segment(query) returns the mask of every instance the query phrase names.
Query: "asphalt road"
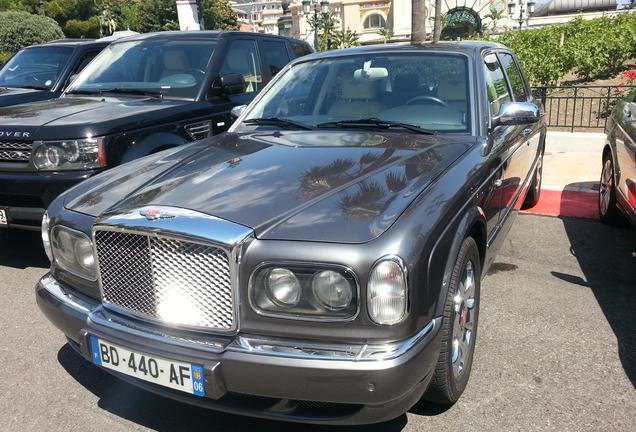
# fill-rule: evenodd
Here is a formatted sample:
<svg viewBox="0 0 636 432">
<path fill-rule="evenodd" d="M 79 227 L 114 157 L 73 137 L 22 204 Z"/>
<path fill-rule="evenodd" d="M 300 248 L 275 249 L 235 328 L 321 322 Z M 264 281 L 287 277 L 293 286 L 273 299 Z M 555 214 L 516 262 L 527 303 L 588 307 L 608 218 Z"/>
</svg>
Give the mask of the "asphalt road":
<svg viewBox="0 0 636 432">
<path fill-rule="evenodd" d="M 223 431 L 315 431 L 319 430 L 410 431 L 448 430 L 477 431 L 547 430 L 560 431 L 633 431 L 636 416 L 636 231 L 626 228 L 608 228 L 597 222 L 521 215 L 511 232 L 493 270 L 482 285 L 482 305 L 476 355 L 470 383 L 461 401 L 447 411 L 424 403 L 408 414 L 388 423 L 357 428 L 324 428 L 259 420 L 223 414 L 179 404 L 137 389 L 114 378 L 86 362 L 72 351 L 61 334 L 44 319 L 34 302 L 33 286 L 48 266 L 36 233 L 0 233 L 0 326 L 2 333 L 0 348 L 0 431 L 120 431 L 152 429 L 162 431 L 196 430 Z"/>
</svg>

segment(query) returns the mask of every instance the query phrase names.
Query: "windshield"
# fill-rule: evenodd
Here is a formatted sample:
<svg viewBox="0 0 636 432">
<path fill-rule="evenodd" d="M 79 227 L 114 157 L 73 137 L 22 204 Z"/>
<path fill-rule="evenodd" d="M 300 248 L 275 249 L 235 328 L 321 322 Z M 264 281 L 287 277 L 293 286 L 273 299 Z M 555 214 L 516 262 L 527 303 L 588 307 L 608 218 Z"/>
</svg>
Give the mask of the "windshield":
<svg viewBox="0 0 636 432">
<path fill-rule="evenodd" d="M 399 123 L 437 132 L 468 132 L 470 128 L 470 98 L 467 61 L 462 55 L 424 53 L 419 52 L 391 55 L 379 54 L 375 55 L 365 54 L 304 62 L 294 66 L 278 79 L 247 114 L 239 130 L 277 127 L 272 120 L 288 120 L 312 127 L 364 127 L 368 128 L 388 126 L 384 122 Z M 399 125 L 393 124 L 392 130 L 400 131 Z M 269 121 L 255 121 L 255 119 L 269 119 Z M 364 118 L 367 122 L 353 122 Z"/>
<path fill-rule="evenodd" d="M 23 50 L 16 54 L 0 71 L 0 86 L 9 87 L 26 88 L 49 89 L 55 84 L 73 52 L 73 48 L 59 47 L 37 47 Z"/>
<path fill-rule="evenodd" d="M 120 93 L 128 91 L 133 95 L 145 92 L 170 97 L 193 99 L 197 95 L 206 72 L 208 65 L 217 43 L 209 40 L 178 40 L 174 41 L 158 40 L 142 40 L 112 44 L 100 53 L 79 75 L 69 88 L 68 93 L 82 93 L 95 94 L 114 90 Z"/>
</svg>

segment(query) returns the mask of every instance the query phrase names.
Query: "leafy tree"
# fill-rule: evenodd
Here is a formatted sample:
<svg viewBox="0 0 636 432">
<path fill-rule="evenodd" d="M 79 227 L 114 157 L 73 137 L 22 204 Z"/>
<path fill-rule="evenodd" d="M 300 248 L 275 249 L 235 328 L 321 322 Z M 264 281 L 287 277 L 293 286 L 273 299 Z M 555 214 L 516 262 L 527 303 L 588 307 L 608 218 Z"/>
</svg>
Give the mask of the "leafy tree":
<svg viewBox="0 0 636 432">
<path fill-rule="evenodd" d="M 378 32 L 378 33 L 383 39 L 385 44 L 389 42 L 393 37 L 394 33 L 392 29 L 388 28 L 384 27 L 386 28 L 381 28 Z"/>
<path fill-rule="evenodd" d="M 135 4 L 136 10 L 136 19 L 135 28 L 130 29 L 140 32 L 149 32 L 175 30 L 179 29 L 178 19 L 175 0 L 136 0 Z"/>
<path fill-rule="evenodd" d="M 203 19 L 205 28 L 211 30 L 239 30 L 238 18 L 236 13 L 231 7 L 227 0 L 202 0 L 201 6 Z"/>
<path fill-rule="evenodd" d="M 488 14 L 483 17 L 486 18 L 490 19 L 491 23 L 491 33 L 494 34 L 497 32 L 497 25 L 500 20 L 504 17 L 504 13 L 503 9 L 500 10 L 496 8 L 491 6 Z"/>
<path fill-rule="evenodd" d="M 67 37 L 74 38 L 99 38 L 101 35 L 101 22 L 98 16 L 94 16 L 86 20 L 79 20 L 71 19 L 67 21 L 64 28 L 64 32 Z"/>
<path fill-rule="evenodd" d="M 62 39 L 64 35 L 58 24 L 50 18 L 17 11 L 8 11 L 6 12 L 0 12 L 0 52 L 9 53 L 14 53 L 26 46 L 43 43 L 56 39 Z"/>
<path fill-rule="evenodd" d="M 359 38 L 358 34 L 354 31 L 348 29 L 344 31 L 336 31 L 334 35 L 333 42 L 337 48 L 348 48 L 358 46 L 360 45 Z"/>
</svg>

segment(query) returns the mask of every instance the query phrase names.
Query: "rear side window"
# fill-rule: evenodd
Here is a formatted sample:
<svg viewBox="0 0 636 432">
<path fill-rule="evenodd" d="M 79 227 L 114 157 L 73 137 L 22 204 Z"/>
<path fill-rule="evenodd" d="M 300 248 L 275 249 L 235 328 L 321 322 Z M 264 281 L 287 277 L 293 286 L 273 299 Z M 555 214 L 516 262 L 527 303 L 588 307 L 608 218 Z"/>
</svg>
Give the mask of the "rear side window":
<svg viewBox="0 0 636 432">
<path fill-rule="evenodd" d="M 269 41 L 262 41 L 265 61 L 272 77 L 275 75 L 290 61 L 285 42 Z"/>
<path fill-rule="evenodd" d="M 233 73 L 238 73 L 243 75 L 246 85 L 245 93 L 250 93 L 258 91 L 262 88 L 262 78 L 259 58 L 255 40 L 235 40 L 232 42 L 221 69 L 221 75 Z"/>
<path fill-rule="evenodd" d="M 516 101 L 528 101 L 528 96 L 522 75 L 517 66 L 512 55 L 507 53 L 501 53 L 500 58 L 507 75 L 513 95 Z"/>
<path fill-rule="evenodd" d="M 296 58 L 301 57 L 307 55 L 311 53 L 311 51 L 307 46 L 303 44 L 293 43 L 292 46 L 294 54 Z"/>
<path fill-rule="evenodd" d="M 484 63 L 486 84 L 487 88 L 487 93 L 490 109 L 491 116 L 496 116 L 499 112 L 501 104 L 512 101 L 501 66 L 499 62 L 494 55 L 485 56 L 488 60 Z"/>
</svg>

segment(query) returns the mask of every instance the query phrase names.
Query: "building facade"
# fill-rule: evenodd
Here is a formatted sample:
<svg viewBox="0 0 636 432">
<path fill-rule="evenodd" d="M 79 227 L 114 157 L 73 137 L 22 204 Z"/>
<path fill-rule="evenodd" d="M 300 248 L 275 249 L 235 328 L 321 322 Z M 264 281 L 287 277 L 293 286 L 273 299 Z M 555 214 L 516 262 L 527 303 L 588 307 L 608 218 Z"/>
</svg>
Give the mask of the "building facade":
<svg viewBox="0 0 636 432">
<path fill-rule="evenodd" d="M 442 4 L 443 24 L 442 38 L 451 40 L 468 37 L 477 33 L 498 33 L 515 28 L 524 27 L 540 27 L 569 21 L 576 16 L 582 15 L 587 19 L 610 13 L 615 13 L 617 9 L 617 0 L 535 0 L 534 13 L 529 16 L 527 0 L 513 0 L 516 4 L 514 12 L 510 15 L 508 5 L 511 0 L 444 0 Z M 329 7 L 339 19 L 340 30 L 350 30 L 356 32 L 362 44 L 383 42 L 385 38 L 379 34 L 381 28 L 391 29 L 393 35 L 391 41 L 409 41 L 411 33 L 411 8 L 412 4 L 410 0 L 330 0 Z M 305 40 L 313 38 L 301 0 L 291 0 L 290 10 L 292 23 L 291 36 Z M 425 0 L 427 33 L 432 33 L 435 0 Z M 524 12 L 520 15 L 520 1 L 523 5 Z M 319 2 L 314 3 L 319 6 Z"/>
</svg>

